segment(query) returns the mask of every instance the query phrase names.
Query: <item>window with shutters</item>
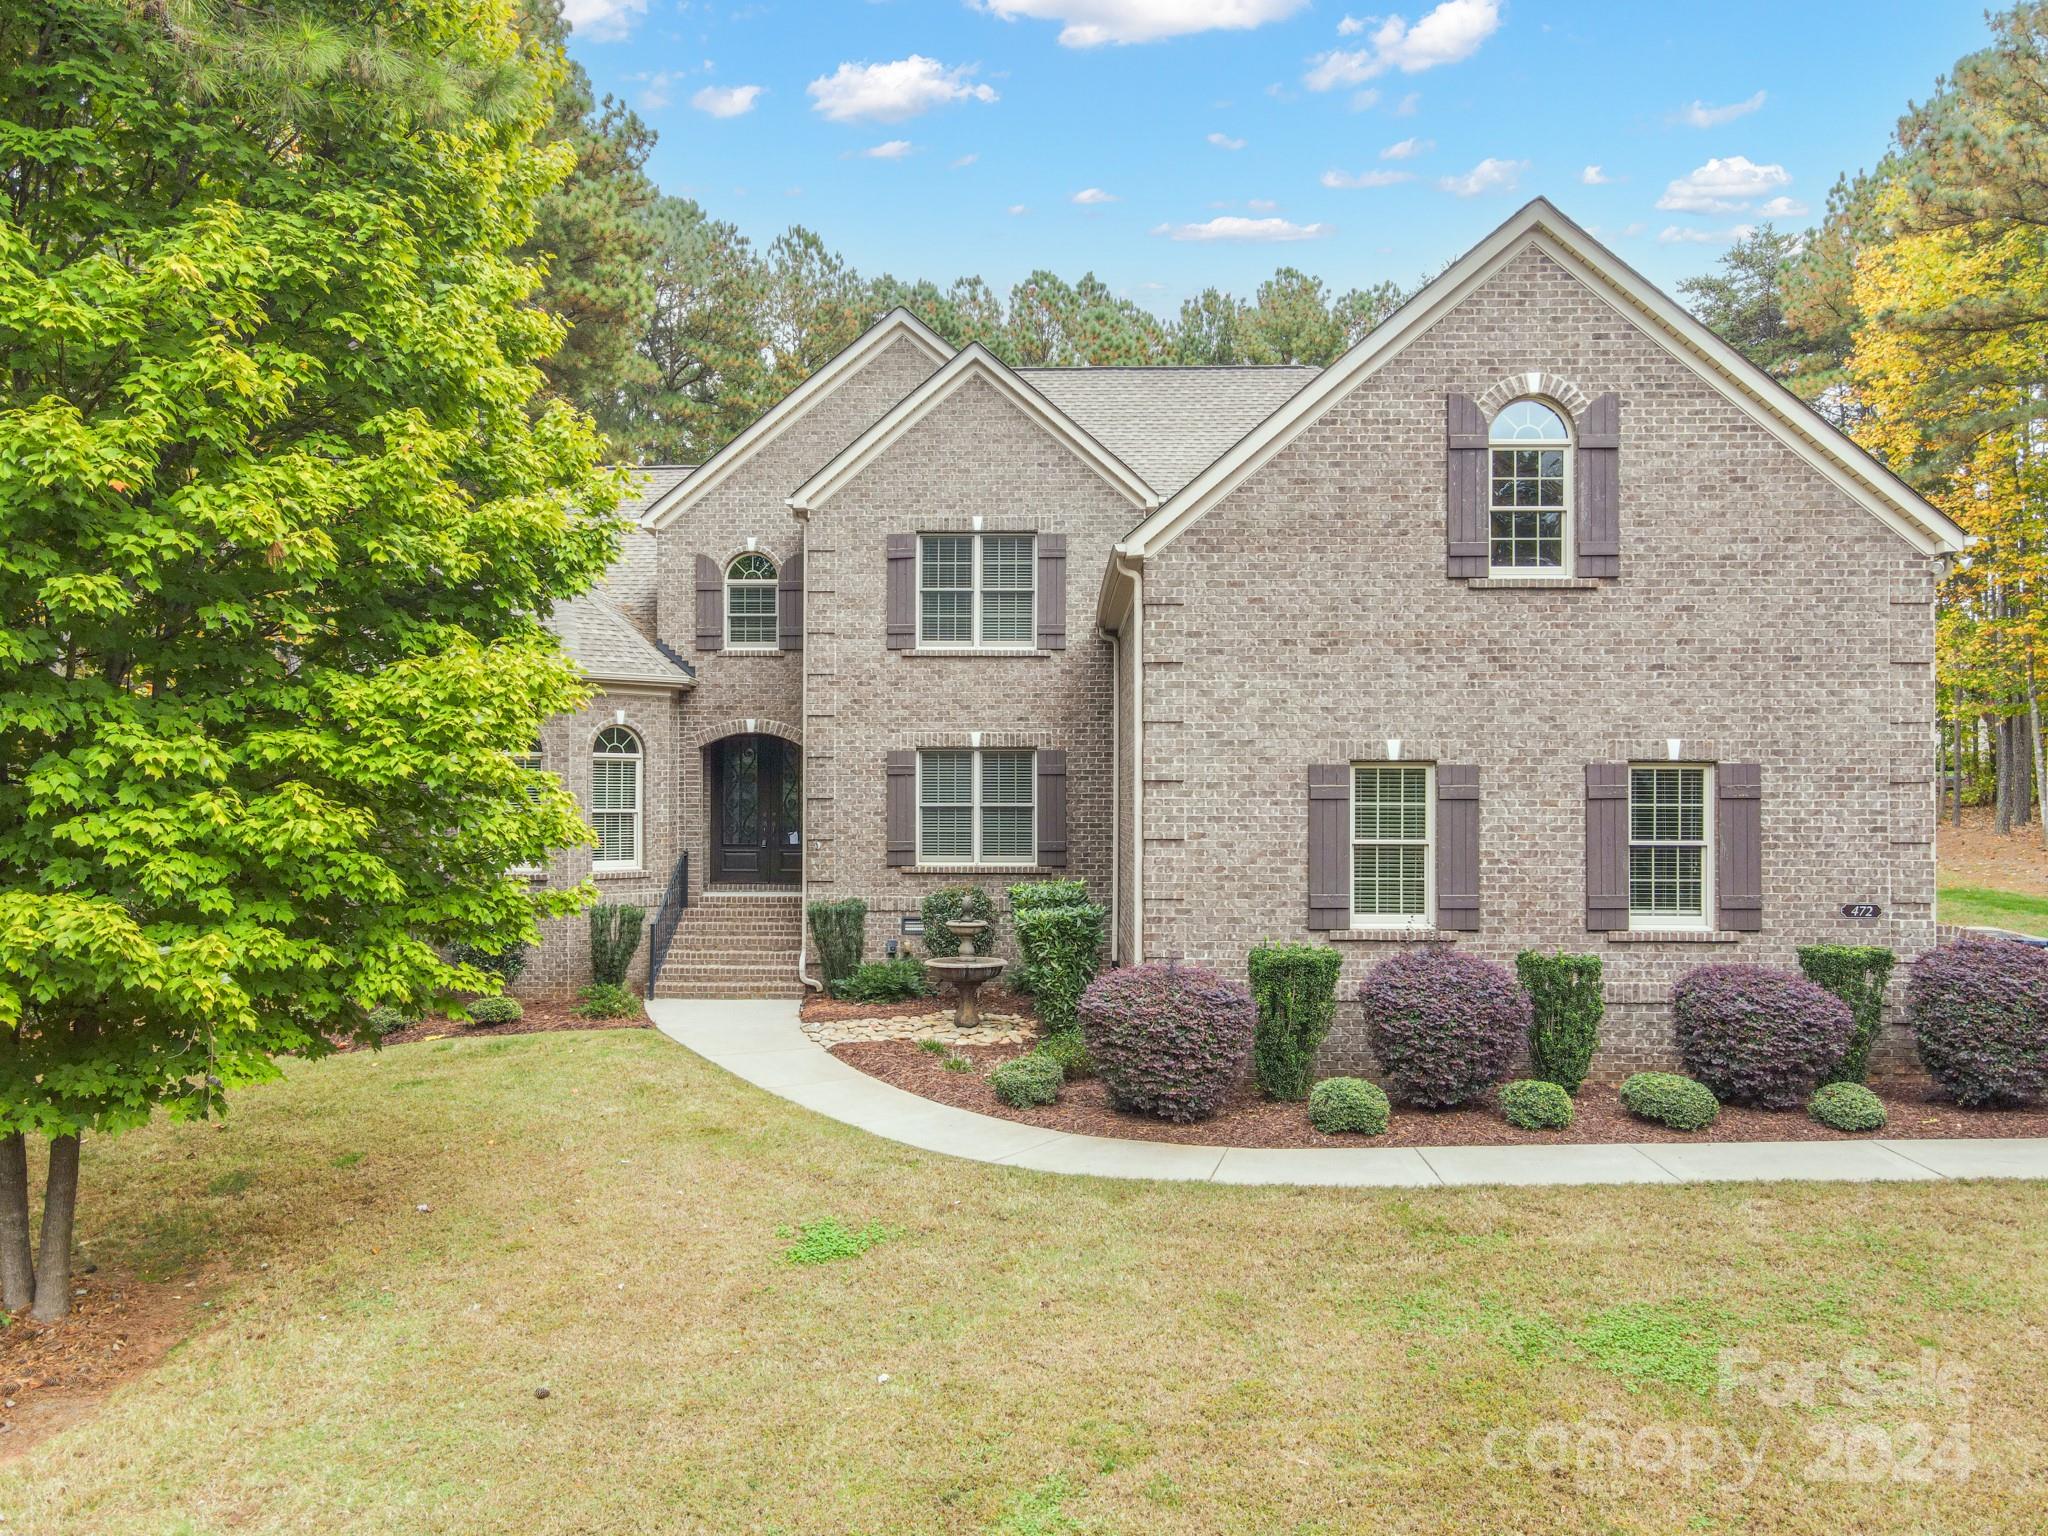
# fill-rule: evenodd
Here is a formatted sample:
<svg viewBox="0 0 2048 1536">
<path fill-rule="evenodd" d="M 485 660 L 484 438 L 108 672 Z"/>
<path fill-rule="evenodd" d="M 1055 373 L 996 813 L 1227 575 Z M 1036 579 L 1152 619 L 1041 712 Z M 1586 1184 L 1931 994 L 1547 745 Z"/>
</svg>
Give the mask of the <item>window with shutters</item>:
<svg viewBox="0 0 2048 1536">
<path fill-rule="evenodd" d="M 1028 647 L 1035 643 L 1035 538 L 1029 534 L 938 534 L 919 537 L 919 645 L 923 647 Z"/>
<path fill-rule="evenodd" d="M 594 743 L 589 818 L 600 842 L 592 866 L 599 871 L 636 870 L 640 865 L 642 748 L 638 737 L 628 728 L 613 726 L 602 731 Z"/>
<path fill-rule="evenodd" d="M 1352 926 L 1362 929 L 1429 925 L 1433 890 L 1434 798 L 1428 764 L 1357 764 L 1352 765 L 1351 842 Z"/>
<path fill-rule="evenodd" d="M 778 645 L 777 566 L 771 558 L 758 552 L 747 552 L 735 557 L 726 568 L 726 647 L 736 649 L 773 649 Z"/>
<path fill-rule="evenodd" d="M 543 772 L 545 767 L 542 743 L 536 740 L 527 751 L 511 753 L 512 764 L 526 773 L 537 776 Z M 519 864 L 511 867 L 508 874 L 521 877 L 531 877 L 540 875 L 544 872 L 540 865 L 529 864 Z M 537 799 L 542 788 L 536 781 L 528 790 L 529 796 Z"/>
<path fill-rule="evenodd" d="M 917 855 L 919 864 L 1031 865 L 1036 862 L 1035 754 L 1029 750 L 931 750 L 918 753 L 918 814 Z"/>
<path fill-rule="evenodd" d="M 1489 430 L 1490 484 L 1490 571 L 1497 576 L 1568 573 L 1569 541 L 1571 434 L 1561 414 L 1540 400 L 1526 398 L 1512 402 L 1496 415 Z"/>
<path fill-rule="evenodd" d="M 1629 799 L 1629 902 L 1631 927 L 1648 929 L 1706 927 L 1710 910 L 1709 872 L 1711 868 L 1709 797 L 1711 769 L 1699 765 L 1631 764 Z"/>
</svg>

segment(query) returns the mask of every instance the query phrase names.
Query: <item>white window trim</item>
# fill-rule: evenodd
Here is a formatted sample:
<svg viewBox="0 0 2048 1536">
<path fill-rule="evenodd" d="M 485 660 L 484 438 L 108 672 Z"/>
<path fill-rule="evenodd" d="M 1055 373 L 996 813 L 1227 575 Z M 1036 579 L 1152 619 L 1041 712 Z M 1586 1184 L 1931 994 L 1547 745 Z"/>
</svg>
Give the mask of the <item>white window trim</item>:
<svg viewBox="0 0 2048 1536">
<path fill-rule="evenodd" d="M 779 593 L 781 565 L 765 553 L 751 550 L 728 559 L 723 572 L 723 604 L 725 623 L 724 650 L 737 652 L 774 652 L 780 649 L 780 626 Z M 734 605 L 732 600 L 734 588 L 756 588 L 765 587 L 775 594 L 774 611 L 774 637 L 768 641 L 737 641 L 733 635 Z M 773 572 L 769 578 L 734 578 L 731 574 L 732 567 L 749 553 L 768 560 Z"/>
<path fill-rule="evenodd" d="M 530 749 L 509 754 L 515 765 L 523 771 L 537 774 L 546 772 L 544 750 L 541 743 L 537 743 Z M 510 867 L 506 873 L 514 877 L 530 879 L 542 876 L 546 873 L 543 865 L 522 863 Z"/>
<path fill-rule="evenodd" d="M 1496 443 L 1492 439 L 1490 420 L 1486 472 L 1487 541 L 1489 558 L 1488 579 L 1570 579 L 1575 577 L 1575 469 L 1576 447 L 1575 427 L 1569 414 L 1559 405 L 1540 396 L 1522 395 L 1502 406 L 1503 411 L 1524 400 L 1532 400 L 1554 413 L 1565 424 L 1566 438 L 1560 442 Z M 1492 564 L 1492 521 L 1495 510 L 1529 510 L 1518 508 L 1495 508 L 1493 501 L 1492 453 L 1497 450 L 1521 447 L 1540 449 L 1558 448 L 1562 449 L 1563 481 L 1560 534 L 1560 565 L 1554 567 L 1509 565 L 1503 566 Z"/>
<path fill-rule="evenodd" d="M 1036 530 L 997 530 L 976 532 L 918 534 L 916 553 L 917 570 L 915 649 L 929 651 L 961 651 L 1011 654 L 1035 649 L 1037 644 L 1038 556 Z M 1012 641 L 983 641 L 983 540 L 992 537 L 1024 538 L 1030 540 L 1030 555 L 1028 559 L 1030 606 L 1026 637 Z M 927 592 L 959 592 L 960 588 L 928 588 L 923 584 L 925 547 L 929 538 L 968 538 L 971 542 L 970 569 L 970 641 L 950 641 L 926 639 L 924 629 L 924 598 Z M 1006 592 L 1024 589 L 1002 588 Z"/>
<path fill-rule="evenodd" d="M 917 865 L 925 867 L 969 867 L 1023 869 L 1036 867 L 1038 859 L 1038 818 L 1040 807 L 1037 795 L 1036 748 L 965 748 L 943 747 L 917 750 L 917 767 L 914 835 Z M 1027 779 L 1030 786 L 1031 831 L 1027 855 L 1017 858 L 985 858 L 982 851 L 983 797 L 983 765 L 986 752 L 1023 752 L 1031 759 Z M 965 752 L 972 758 L 972 783 L 970 807 L 971 856 L 967 858 L 949 857 L 925 858 L 923 834 L 923 813 L 926 807 L 925 782 L 927 759 L 935 754 Z M 947 807 L 957 806 L 959 802 L 944 802 Z"/>
<path fill-rule="evenodd" d="M 1630 761 L 1630 792 L 1627 815 L 1630 835 L 1627 840 L 1628 868 L 1625 872 L 1630 890 L 1629 930 L 1633 932 L 1678 932 L 1713 931 L 1717 913 L 1715 886 L 1716 830 L 1715 766 L 1709 762 Z M 1638 769 L 1696 769 L 1702 772 L 1701 913 L 1696 916 L 1640 911 L 1633 906 L 1632 854 L 1638 845 L 1632 834 L 1632 800 L 1633 772 Z"/>
<path fill-rule="evenodd" d="M 1435 869 L 1436 809 L 1435 763 L 1424 763 L 1359 759 L 1348 765 L 1346 882 L 1348 898 L 1353 905 L 1349 918 L 1352 930 L 1399 929 L 1429 930 L 1435 928 L 1436 878 Z M 1360 913 L 1354 908 L 1357 894 L 1355 851 L 1360 846 L 1406 846 L 1409 840 L 1361 839 L 1357 837 L 1357 771 L 1358 767 L 1389 768 L 1420 768 L 1424 774 L 1425 829 L 1423 843 L 1424 895 L 1421 912 L 1414 914 Z"/>
<path fill-rule="evenodd" d="M 633 857 L 630 861 L 610 861 L 594 856 L 592 866 L 593 873 L 632 873 L 641 871 L 644 851 L 645 742 L 638 732 L 624 726 L 612 726 L 600 731 L 592 743 L 591 760 L 594 775 L 595 764 L 602 761 L 630 761 L 635 764 L 633 805 L 630 813 L 592 809 L 590 816 L 631 814 Z M 633 753 L 599 751 L 596 742 L 613 729 L 624 730 L 633 738 L 636 749 Z"/>
</svg>

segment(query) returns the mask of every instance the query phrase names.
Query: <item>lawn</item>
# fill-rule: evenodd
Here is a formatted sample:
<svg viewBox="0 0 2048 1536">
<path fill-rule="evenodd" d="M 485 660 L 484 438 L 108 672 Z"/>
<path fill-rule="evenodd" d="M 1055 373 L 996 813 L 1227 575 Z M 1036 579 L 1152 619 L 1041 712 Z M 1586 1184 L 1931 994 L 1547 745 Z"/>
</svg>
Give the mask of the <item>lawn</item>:
<svg viewBox="0 0 2048 1536">
<path fill-rule="evenodd" d="M 1945 885 L 1938 888 L 1938 917 L 1941 922 L 1966 926 L 1989 926 L 2034 935 L 2048 936 L 2048 897 L 1979 886 Z"/>
<path fill-rule="evenodd" d="M 2025 825 L 2004 836 L 1995 831 L 1990 807 L 1969 807 L 1960 826 L 1944 818 L 1938 824 L 1937 917 L 1944 924 L 1998 927 L 2036 935 L 2048 935 L 2048 857 L 2037 827 Z"/>
<path fill-rule="evenodd" d="M 2048 1308 L 2048 1185 L 1974 1184 L 1420 1191 L 1297 1191 L 1076 1180 L 952 1161 L 864 1136 L 743 1086 L 651 1032 L 619 1031 L 416 1044 L 294 1068 L 287 1081 L 242 1093 L 229 1128 L 167 1127 L 89 1145 L 81 1226 L 98 1285 L 135 1273 L 197 1279 L 207 1300 L 186 1343 L 79 1422 L 0 1464 L 0 1532 L 470 1532 L 1053 1533 L 1455 1531 L 2031 1532 L 2039 1529 L 2048 1472 L 2042 1357 Z M 1858 1360 L 1938 1362 L 1946 1391 L 1849 1408 L 1838 1376 L 1798 1372 Z M 1718 1352 L 1740 1346 L 1781 1367 L 1777 1392 L 1716 1392 Z M 1627 1465 L 1607 1468 L 1605 1432 L 1618 1432 Z"/>
</svg>

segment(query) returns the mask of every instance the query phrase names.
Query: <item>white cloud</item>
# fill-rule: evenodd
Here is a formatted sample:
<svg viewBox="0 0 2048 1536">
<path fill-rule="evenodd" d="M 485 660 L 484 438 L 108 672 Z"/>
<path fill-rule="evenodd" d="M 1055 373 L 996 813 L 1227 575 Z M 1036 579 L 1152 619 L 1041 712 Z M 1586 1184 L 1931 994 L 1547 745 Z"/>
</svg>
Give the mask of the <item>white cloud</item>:
<svg viewBox="0 0 2048 1536">
<path fill-rule="evenodd" d="M 1029 213 L 1028 206 L 1021 203 L 1008 205 L 1007 213 L 1012 216 L 1020 216 Z"/>
<path fill-rule="evenodd" d="M 627 36 L 636 20 L 646 11 L 646 0 L 564 0 L 562 11 L 564 20 L 575 33 L 584 38 L 596 41 L 615 41 Z"/>
<path fill-rule="evenodd" d="M 1698 100 L 1694 101 L 1678 115 L 1680 121 L 1701 129 L 1718 127 L 1759 110 L 1766 103 L 1766 91 L 1759 90 L 1750 97 L 1740 102 L 1719 106 L 1710 106 Z"/>
<path fill-rule="evenodd" d="M 1256 212 L 1271 212 L 1277 208 L 1277 202 L 1271 199 L 1250 199 L 1245 206 Z"/>
<path fill-rule="evenodd" d="M 1355 36 L 1365 31 L 1374 18 L 1358 18 L 1347 14 L 1340 21 L 1337 28 L 1338 36 Z"/>
<path fill-rule="evenodd" d="M 1597 186 L 1613 184 L 1614 178 L 1606 172 L 1602 166 L 1594 164 L 1585 166 L 1580 175 L 1581 184 L 1589 186 Z"/>
<path fill-rule="evenodd" d="M 1102 205 L 1119 201 L 1118 197 L 1098 187 L 1089 187 L 1073 195 L 1071 201 L 1075 204 L 1085 206 Z"/>
<path fill-rule="evenodd" d="M 957 157 L 950 162 L 949 168 L 958 169 L 970 167 L 977 162 L 979 157 L 978 153 L 968 153 Z"/>
<path fill-rule="evenodd" d="M 1530 166 L 1527 160 L 1509 160 L 1490 157 L 1482 160 L 1466 175 L 1441 178 L 1438 185 L 1460 197 L 1471 197 L 1490 192 L 1512 192 L 1518 188 L 1520 175 Z"/>
<path fill-rule="evenodd" d="M 1420 96 L 1419 91 L 1410 91 L 1403 96 L 1393 109 L 1394 115 L 1401 117 L 1409 117 L 1415 114 L 1419 106 Z"/>
<path fill-rule="evenodd" d="M 1445 0 L 1412 25 L 1397 14 L 1378 21 L 1363 48 L 1332 50 L 1312 57 L 1303 84 L 1316 91 L 1359 85 L 1392 69 L 1411 74 L 1468 59 L 1500 26 L 1499 0 Z M 1340 22 L 1340 35 L 1363 33 L 1368 23 L 1362 23 L 1349 33 Z"/>
<path fill-rule="evenodd" d="M 914 147 L 910 141 L 901 139 L 891 139 L 858 152 L 860 157 L 887 160 L 901 159 L 912 153 Z"/>
<path fill-rule="evenodd" d="M 1330 225 L 1319 223 L 1301 225 L 1279 217 L 1253 219 L 1240 216 L 1220 216 L 1200 224 L 1158 225 L 1152 232 L 1179 241 L 1205 241 L 1294 242 L 1321 238 L 1333 232 Z"/>
<path fill-rule="evenodd" d="M 1110 44 L 1140 43 L 1213 30 L 1246 30 L 1288 17 L 1301 8 L 1307 0 L 980 0 L 980 8 L 1004 20 L 1023 18 L 1060 21 L 1063 25 L 1057 40 L 1066 47 L 1084 48 Z"/>
<path fill-rule="evenodd" d="M 1242 138 L 1233 138 L 1221 132 L 1211 132 L 1206 137 L 1206 142 L 1213 146 L 1226 150 L 1235 151 L 1243 149 L 1247 141 Z"/>
<path fill-rule="evenodd" d="M 813 80 L 806 88 L 816 110 L 831 121 L 900 121 L 937 107 L 967 100 L 989 103 L 999 99 L 993 87 L 970 80 L 978 65 L 948 68 L 934 59 L 914 54 L 905 59 L 881 64 L 841 63 L 834 74 Z"/>
<path fill-rule="evenodd" d="M 1781 164 L 1758 165 L 1741 156 L 1711 159 L 1687 176 L 1670 182 L 1655 206 L 1662 211 L 1727 212 L 1747 207 L 1751 200 L 1789 185 L 1791 178 Z"/>
<path fill-rule="evenodd" d="M 691 96 L 691 105 L 696 109 L 717 118 L 733 118 L 750 112 L 764 87 L 750 84 L 732 87 L 706 86 Z"/>
<path fill-rule="evenodd" d="M 1410 137 L 1387 147 L 1381 153 L 1379 158 L 1383 160 L 1406 160 L 1435 149 L 1435 141 Z"/>
<path fill-rule="evenodd" d="M 1324 172 L 1320 179 L 1321 185 L 1330 189 L 1354 189 L 1386 187 L 1414 180 L 1413 173 L 1401 170 L 1377 169 L 1353 173 L 1333 169 Z"/>
<path fill-rule="evenodd" d="M 1754 232 L 1754 227 L 1747 224 L 1739 224 L 1725 230 L 1704 230 L 1668 226 L 1656 236 L 1660 244 L 1728 244 L 1747 237 Z"/>
<path fill-rule="evenodd" d="M 1808 216 L 1811 210 L 1804 201 L 1788 196 L 1780 195 L 1761 204 L 1757 211 L 1763 216 L 1773 218 L 1795 218 Z"/>
</svg>

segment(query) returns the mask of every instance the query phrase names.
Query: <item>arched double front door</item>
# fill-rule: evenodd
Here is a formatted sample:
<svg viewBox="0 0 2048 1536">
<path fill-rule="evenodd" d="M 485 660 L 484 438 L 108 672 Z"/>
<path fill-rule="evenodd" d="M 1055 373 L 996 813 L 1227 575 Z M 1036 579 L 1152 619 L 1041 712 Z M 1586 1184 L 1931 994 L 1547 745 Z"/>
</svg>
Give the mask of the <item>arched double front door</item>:
<svg viewBox="0 0 2048 1536">
<path fill-rule="evenodd" d="M 797 884 L 801 873 L 801 749 L 795 743 L 766 734 L 740 734 L 718 739 L 705 748 L 705 770 L 710 802 L 710 878 L 713 883 Z"/>
</svg>

